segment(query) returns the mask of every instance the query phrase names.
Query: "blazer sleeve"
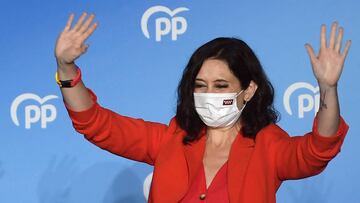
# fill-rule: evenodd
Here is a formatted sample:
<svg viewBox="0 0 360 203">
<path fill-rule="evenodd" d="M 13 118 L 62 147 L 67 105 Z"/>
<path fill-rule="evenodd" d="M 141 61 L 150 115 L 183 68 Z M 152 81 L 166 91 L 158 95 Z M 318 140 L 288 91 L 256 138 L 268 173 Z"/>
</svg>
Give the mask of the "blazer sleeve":
<svg viewBox="0 0 360 203">
<path fill-rule="evenodd" d="M 97 97 L 89 88 L 89 92 L 94 103 L 89 109 L 79 112 L 72 111 L 65 103 L 65 106 L 72 121 L 74 127 L 77 132 L 84 134 L 85 138 L 97 146 L 114 154 L 130 159 L 147 163 L 153 165 L 161 145 L 164 141 L 164 139 L 168 126 L 163 124 L 145 121 L 141 119 L 136 119 L 120 115 L 110 110 L 100 106 L 97 102 Z"/>
<path fill-rule="evenodd" d="M 319 134 L 317 130 L 317 121 L 316 117 L 314 120 L 312 131 L 302 136 L 295 136 L 291 137 L 279 128 L 277 134 L 280 135 L 271 148 L 270 153 L 274 155 L 275 166 L 278 179 L 281 181 L 291 179 L 298 179 L 316 175 L 324 170 L 330 160 L 334 158 L 340 151 L 345 136 L 348 130 L 348 126 L 341 116 L 338 129 L 334 135 L 330 137 L 325 137 Z"/>
</svg>

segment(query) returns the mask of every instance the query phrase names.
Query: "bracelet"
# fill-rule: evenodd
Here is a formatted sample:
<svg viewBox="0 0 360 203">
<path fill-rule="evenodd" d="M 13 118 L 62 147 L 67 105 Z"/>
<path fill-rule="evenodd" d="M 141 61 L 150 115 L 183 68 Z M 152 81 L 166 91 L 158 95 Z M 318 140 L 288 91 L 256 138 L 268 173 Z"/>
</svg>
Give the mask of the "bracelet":
<svg viewBox="0 0 360 203">
<path fill-rule="evenodd" d="M 74 79 L 66 80 L 59 80 L 58 72 L 56 72 L 55 77 L 55 79 L 57 83 L 60 87 L 61 88 L 69 88 L 73 87 L 78 84 L 81 79 L 81 71 L 79 67 L 77 67 L 77 74 Z"/>
</svg>

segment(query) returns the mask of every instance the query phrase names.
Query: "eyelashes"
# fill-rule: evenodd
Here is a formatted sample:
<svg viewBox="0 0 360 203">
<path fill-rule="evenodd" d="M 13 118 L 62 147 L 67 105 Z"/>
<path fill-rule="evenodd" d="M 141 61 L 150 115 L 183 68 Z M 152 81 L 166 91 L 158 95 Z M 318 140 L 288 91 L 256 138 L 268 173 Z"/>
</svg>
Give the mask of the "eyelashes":
<svg viewBox="0 0 360 203">
<path fill-rule="evenodd" d="M 217 84 L 216 83 L 215 88 L 221 89 L 223 88 L 227 88 L 230 86 L 227 84 Z M 206 85 L 200 84 L 195 84 L 195 88 L 201 88 L 206 87 Z"/>
<path fill-rule="evenodd" d="M 226 84 L 227 85 L 215 85 L 216 88 L 226 88 L 230 87 Z"/>
<path fill-rule="evenodd" d="M 199 88 L 206 87 L 205 85 L 199 84 L 195 84 L 195 88 Z"/>
</svg>

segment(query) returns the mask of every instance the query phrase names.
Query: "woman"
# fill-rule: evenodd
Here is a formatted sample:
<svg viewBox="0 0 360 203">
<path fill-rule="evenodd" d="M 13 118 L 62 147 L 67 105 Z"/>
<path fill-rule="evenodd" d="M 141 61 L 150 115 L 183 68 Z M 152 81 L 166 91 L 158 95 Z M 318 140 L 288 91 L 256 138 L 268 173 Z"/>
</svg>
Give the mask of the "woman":
<svg viewBox="0 0 360 203">
<path fill-rule="evenodd" d="M 195 51 L 190 59 L 178 88 L 178 102 L 176 115 L 168 125 L 160 124 L 122 116 L 100 106 L 94 93 L 85 87 L 81 80 L 81 74 L 74 62 L 79 56 L 86 52 L 87 46 L 83 43 L 96 29 L 97 24 L 93 23 L 94 15 L 88 16 L 84 13 L 71 29 L 74 16 L 71 15 L 56 44 L 55 53 L 58 65 L 57 78 L 68 111 L 76 130 L 81 133 L 91 142 L 102 148 L 120 156 L 154 165 L 154 173 L 148 202 L 162 203 L 181 202 L 196 202 L 205 200 L 209 202 L 276 202 L 276 191 L 284 180 L 302 178 L 318 174 L 325 168 L 327 164 L 339 151 L 348 127 L 340 116 L 337 92 L 337 85 L 350 44 L 348 40 L 342 54 L 341 49 L 343 29 L 338 27 L 337 23 L 332 23 L 329 44 L 327 45 L 325 25 L 321 26 L 321 52 L 316 56 L 311 46 L 305 45 L 311 60 L 314 74 L 320 87 L 320 108 L 315 119 L 312 132 L 300 137 L 290 137 L 281 128 L 276 125 L 277 115 L 273 107 L 273 89 L 254 53 L 243 41 L 232 38 L 217 38 L 205 44 Z"/>
</svg>

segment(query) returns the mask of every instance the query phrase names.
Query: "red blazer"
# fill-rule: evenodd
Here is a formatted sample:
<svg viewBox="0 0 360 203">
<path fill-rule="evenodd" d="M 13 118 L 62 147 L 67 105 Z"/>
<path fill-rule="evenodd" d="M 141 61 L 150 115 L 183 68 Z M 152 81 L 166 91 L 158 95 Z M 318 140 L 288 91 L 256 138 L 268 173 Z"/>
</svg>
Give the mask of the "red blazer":
<svg viewBox="0 0 360 203">
<path fill-rule="evenodd" d="M 86 139 L 105 150 L 120 156 L 134 160 L 147 163 L 154 166 L 154 170 L 150 193 L 148 202 L 161 203 L 177 203 L 183 198 L 191 184 L 201 164 L 205 147 L 205 135 L 200 140 L 190 145 L 183 145 L 182 140 L 185 133 L 177 124 L 174 118 L 166 125 L 123 116 L 102 107 L 97 103 L 95 93 L 90 92 L 95 103 L 90 109 L 80 112 L 75 112 L 67 108 L 76 130 L 85 135 Z M 348 127 L 342 118 L 338 130 L 333 137 L 328 138 L 318 135 L 315 118 L 312 132 L 308 133 L 303 136 L 291 137 L 277 125 L 271 124 L 261 130 L 257 135 L 255 140 L 243 137 L 240 132 L 232 145 L 228 160 L 228 185 L 230 203 L 253 203 L 276 202 L 276 192 L 283 181 L 289 179 L 299 179 L 315 175 L 323 171 L 329 161 L 339 152 Z"/>
</svg>

